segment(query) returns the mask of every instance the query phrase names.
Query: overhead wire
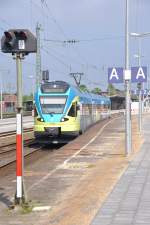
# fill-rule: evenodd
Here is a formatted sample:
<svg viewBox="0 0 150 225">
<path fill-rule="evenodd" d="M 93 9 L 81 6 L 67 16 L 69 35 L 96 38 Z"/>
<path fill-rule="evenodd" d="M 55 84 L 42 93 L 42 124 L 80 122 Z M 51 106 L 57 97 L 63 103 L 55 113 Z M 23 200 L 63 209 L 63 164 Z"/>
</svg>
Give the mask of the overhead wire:
<svg viewBox="0 0 150 225">
<path fill-rule="evenodd" d="M 56 24 L 59 30 L 66 39 L 68 39 L 68 37 L 64 31 L 61 25 L 59 24 L 61 23 L 58 23 L 51 11 L 46 1 L 47 0 L 41 0 L 41 1 L 45 6 L 49 13 L 50 13 L 52 21 Z M 82 58 L 83 59 L 83 57 L 80 57 L 82 56 L 78 53 L 80 52 L 77 52 L 78 57 Z"/>
<path fill-rule="evenodd" d="M 73 40 L 75 45 L 75 43 L 76 43 L 80 43 L 79 44 L 83 42 L 89 42 L 102 41 L 111 40 L 122 39 L 125 37 L 123 36 L 118 36 L 114 37 L 104 37 L 100 38 L 86 39 L 75 39 Z M 59 43 L 66 44 L 70 42 L 71 44 L 71 40 L 61 40 L 47 39 L 43 39 L 43 41 L 50 42 L 54 42 Z"/>
<path fill-rule="evenodd" d="M 61 52 L 55 51 L 57 50 L 53 48 L 55 47 L 51 46 L 50 49 L 50 51 L 62 58 L 65 59 L 63 58 L 69 59 L 74 63 L 80 65 L 80 66 L 84 64 L 82 63 L 78 60 L 77 59 L 72 57 L 73 56 L 67 55 L 69 54 L 65 55 L 64 53 L 59 53 Z"/>
<path fill-rule="evenodd" d="M 51 19 L 56 25 L 59 30 L 63 35 L 66 39 L 67 37 L 67 36 L 62 27 L 60 24 L 61 23 L 58 23 L 50 9 L 46 1 L 47 0 L 41 0 L 41 1 L 45 6 L 49 13 L 51 17 L 50 16 Z"/>
<path fill-rule="evenodd" d="M 43 3 L 47 10 L 49 14 L 47 17 L 48 18 L 49 18 L 54 22 L 58 29 L 64 37 L 68 40 L 68 38 L 62 27 L 55 18 L 48 5 L 46 1 L 47 0 L 42 0 L 41 2 Z M 78 64 L 83 65 L 86 67 L 88 63 L 88 65 L 90 68 L 95 70 L 97 71 L 100 69 L 97 66 L 93 65 L 91 65 L 85 57 L 83 57 L 76 47 L 76 45 L 74 46 L 71 46 L 71 48 L 73 47 L 73 53 L 75 53 L 76 54 L 78 59 L 82 59 L 82 62 Z M 88 42 L 86 43 L 90 42 L 106 40 L 114 39 L 116 37 L 107 37 L 103 38 L 99 38 L 87 39 L 83 39 L 79 40 L 81 43 Z M 70 66 L 57 56 L 54 54 L 47 51 L 47 49 L 43 50 L 43 49 L 41 50 L 48 52 L 48 56 L 49 55 L 54 58 L 60 63 L 64 65 L 66 68 L 70 68 Z M 43 8 L 41 7 L 36 3 L 32 0 L 30 0 L 31 13 L 31 27 L 33 23 L 32 19 L 33 21 L 33 14 L 32 9 L 33 5 L 35 5 L 41 10 L 39 11 L 45 14 L 44 10 L 44 6 Z M 30 64 L 31 63 L 25 62 L 26 63 Z M 5 22 L 7 23 L 6 20 Z M 120 38 L 122 37 L 117 37 Z M 56 54 L 58 54 L 57 52 Z M 35 64 L 34 65 L 35 67 Z"/>
<path fill-rule="evenodd" d="M 57 25 L 57 27 L 62 34 L 67 40 L 68 38 L 68 37 L 64 31 L 62 27 L 58 22 L 52 13 L 46 1 L 47 0 L 41 0 L 42 4 L 44 4 L 50 15 L 47 16 Z M 75 48 L 72 50 L 74 50 L 73 52 L 75 51 L 78 58 L 80 57 L 82 60 L 82 61 L 84 61 L 85 67 L 87 63 L 88 64 L 89 64 L 89 67 L 90 65 L 92 69 L 96 69 L 97 70 L 95 66 L 90 64 L 87 62 L 87 58 L 86 60 L 85 57 L 82 56 L 76 48 L 76 45 Z M 82 40 L 84 41 L 88 41 L 88 40 Z M 83 62 L 82 62 L 81 64 L 83 64 Z M 89 40 L 89 42 L 90 41 L 92 40 Z"/>
<path fill-rule="evenodd" d="M 48 54 L 50 56 L 56 59 L 56 61 L 57 61 L 63 65 L 64 66 L 70 69 L 70 65 L 68 64 L 67 64 L 57 56 L 50 52 L 46 49 L 43 47 L 41 47 L 41 50 Z"/>
</svg>

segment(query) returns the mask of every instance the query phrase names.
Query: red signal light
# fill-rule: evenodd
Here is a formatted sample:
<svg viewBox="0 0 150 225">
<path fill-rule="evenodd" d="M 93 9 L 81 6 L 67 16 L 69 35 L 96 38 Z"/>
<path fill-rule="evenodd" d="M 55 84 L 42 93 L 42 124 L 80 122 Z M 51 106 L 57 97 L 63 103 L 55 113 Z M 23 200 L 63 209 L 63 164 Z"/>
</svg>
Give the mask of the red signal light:
<svg viewBox="0 0 150 225">
<path fill-rule="evenodd" d="M 12 36 L 10 32 L 5 31 L 4 33 L 6 38 L 6 41 L 11 41 L 13 37 Z"/>
<path fill-rule="evenodd" d="M 21 31 L 19 36 L 21 40 L 26 40 L 27 38 L 26 32 L 22 31 Z"/>
<path fill-rule="evenodd" d="M 14 33 L 17 39 L 22 40 L 26 40 L 27 38 L 27 36 L 25 32 L 23 31 L 15 31 Z"/>
</svg>

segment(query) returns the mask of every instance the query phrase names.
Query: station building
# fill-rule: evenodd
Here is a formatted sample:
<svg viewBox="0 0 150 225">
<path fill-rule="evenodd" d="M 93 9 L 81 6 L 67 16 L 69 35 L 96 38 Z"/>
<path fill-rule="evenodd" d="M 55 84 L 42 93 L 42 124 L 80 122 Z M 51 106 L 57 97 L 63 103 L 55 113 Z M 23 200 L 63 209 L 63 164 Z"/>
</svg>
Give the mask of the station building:
<svg viewBox="0 0 150 225">
<path fill-rule="evenodd" d="M 17 103 L 17 98 L 16 94 L 3 94 L 3 98 L 2 105 L 3 109 L 2 107 L 3 111 L 3 113 L 11 113 L 15 112 Z"/>
</svg>

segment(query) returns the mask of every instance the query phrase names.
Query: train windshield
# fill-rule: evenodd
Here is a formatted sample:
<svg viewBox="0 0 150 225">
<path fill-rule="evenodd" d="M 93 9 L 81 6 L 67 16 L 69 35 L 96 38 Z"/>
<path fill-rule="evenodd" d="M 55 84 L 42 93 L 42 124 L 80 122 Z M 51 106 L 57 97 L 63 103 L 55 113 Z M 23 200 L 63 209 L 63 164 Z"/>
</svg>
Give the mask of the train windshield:
<svg viewBox="0 0 150 225">
<path fill-rule="evenodd" d="M 41 107 L 43 115 L 44 114 L 61 114 L 63 113 L 66 101 L 66 96 L 41 96 L 40 99 Z"/>
</svg>

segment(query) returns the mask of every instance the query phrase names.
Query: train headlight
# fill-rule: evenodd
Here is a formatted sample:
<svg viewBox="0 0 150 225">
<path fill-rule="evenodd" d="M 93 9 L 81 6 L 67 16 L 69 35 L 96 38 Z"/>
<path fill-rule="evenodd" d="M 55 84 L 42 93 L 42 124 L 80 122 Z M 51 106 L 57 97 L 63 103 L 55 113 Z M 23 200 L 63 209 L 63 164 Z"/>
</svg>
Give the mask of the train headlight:
<svg viewBox="0 0 150 225">
<path fill-rule="evenodd" d="M 37 118 L 38 121 L 43 122 L 44 122 L 44 119 L 42 118 Z"/>
<path fill-rule="evenodd" d="M 63 118 L 65 117 L 61 118 L 61 120 L 59 121 L 64 122 L 70 120 L 67 118 Z"/>
</svg>

